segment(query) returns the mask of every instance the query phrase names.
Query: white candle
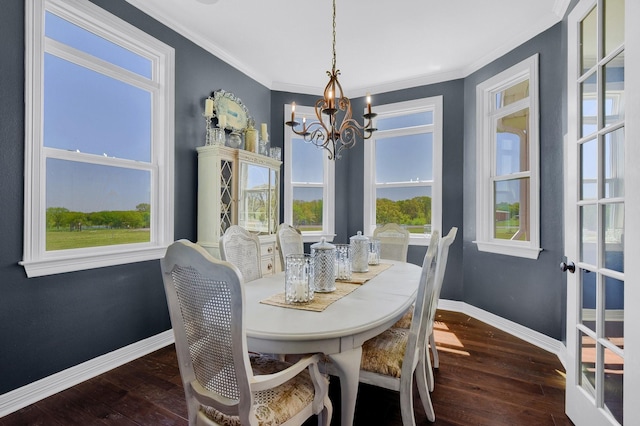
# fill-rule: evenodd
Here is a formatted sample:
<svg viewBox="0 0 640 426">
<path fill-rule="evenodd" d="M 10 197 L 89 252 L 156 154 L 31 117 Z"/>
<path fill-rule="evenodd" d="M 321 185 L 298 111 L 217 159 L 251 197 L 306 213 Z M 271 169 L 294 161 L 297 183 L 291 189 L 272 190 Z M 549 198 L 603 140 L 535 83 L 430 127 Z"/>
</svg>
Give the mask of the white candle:
<svg viewBox="0 0 640 426">
<path fill-rule="evenodd" d="M 294 280 L 292 283 L 293 292 L 294 296 L 294 300 L 299 301 L 307 301 L 308 297 L 306 294 L 306 290 L 307 284 L 305 280 Z"/>
<path fill-rule="evenodd" d="M 214 108 L 213 100 L 209 98 L 207 98 L 205 102 L 205 116 L 210 117 L 213 115 L 213 106 Z"/>
<path fill-rule="evenodd" d="M 218 127 L 223 128 L 223 129 L 226 128 L 226 115 L 220 115 L 218 118 Z"/>
<path fill-rule="evenodd" d="M 370 265 L 375 264 L 377 264 L 377 257 L 375 252 L 369 252 L 368 262 Z"/>
<path fill-rule="evenodd" d="M 261 139 L 266 141 L 267 140 L 268 140 L 267 128 L 267 124 L 265 123 L 261 123 Z"/>
</svg>

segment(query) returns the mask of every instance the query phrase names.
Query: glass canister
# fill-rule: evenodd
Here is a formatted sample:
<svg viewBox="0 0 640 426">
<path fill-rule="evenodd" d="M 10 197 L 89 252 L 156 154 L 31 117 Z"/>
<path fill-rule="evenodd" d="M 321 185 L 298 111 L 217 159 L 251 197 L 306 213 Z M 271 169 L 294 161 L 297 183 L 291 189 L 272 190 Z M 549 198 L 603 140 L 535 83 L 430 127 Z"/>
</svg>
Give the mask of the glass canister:
<svg viewBox="0 0 640 426">
<path fill-rule="evenodd" d="M 336 246 L 325 241 L 327 240 L 323 237 L 320 242 L 311 245 L 311 255 L 313 259 L 314 267 L 314 292 L 331 292 L 336 290 L 335 281 L 335 258 Z"/>
<path fill-rule="evenodd" d="M 352 272 L 368 272 L 369 242 L 369 238 L 363 235 L 361 231 L 357 231 L 357 235 L 350 237 L 351 253 L 351 268 Z"/>
<path fill-rule="evenodd" d="M 348 244 L 336 244 L 335 261 L 335 276 L 337 280 L 351 280 L 351 246 Z"/>
<path fill-rule="evenodd" d="M 371 265 L 378 265 L 380 262 L 380 240 L 375 238 L 371 238 L 369 243 L 368 264 Z"/>
<path fill-rule="evenodd" d="M 314 293 L 313 283 L 314 279 L 314 269 L 313 261 L 310 255 L 306 254 L 291 254 L 286 257 L 285 264 L 285 300 L 287 304 L 298 303 L 308 303 L 313 299 Z"/>
</svg>

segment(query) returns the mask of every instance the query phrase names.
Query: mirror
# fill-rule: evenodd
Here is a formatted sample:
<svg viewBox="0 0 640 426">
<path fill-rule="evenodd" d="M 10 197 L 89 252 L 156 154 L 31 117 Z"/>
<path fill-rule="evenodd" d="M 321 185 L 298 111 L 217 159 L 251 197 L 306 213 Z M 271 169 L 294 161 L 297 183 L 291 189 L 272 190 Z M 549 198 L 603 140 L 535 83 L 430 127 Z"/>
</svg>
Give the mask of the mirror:
<svg viewBox="0 0 640 426">
<path fill-rule="evenodd" d="M 278 186 L 277 178 L 278 174 L 273 170 L 268 167 L 241 162 L 239 187 L 238 190 L 238 224 L 251 232 L 261 234 L 269 234 L 274 233 L 277 226 L 278 200 L 277 190 Z"/>
</svg>

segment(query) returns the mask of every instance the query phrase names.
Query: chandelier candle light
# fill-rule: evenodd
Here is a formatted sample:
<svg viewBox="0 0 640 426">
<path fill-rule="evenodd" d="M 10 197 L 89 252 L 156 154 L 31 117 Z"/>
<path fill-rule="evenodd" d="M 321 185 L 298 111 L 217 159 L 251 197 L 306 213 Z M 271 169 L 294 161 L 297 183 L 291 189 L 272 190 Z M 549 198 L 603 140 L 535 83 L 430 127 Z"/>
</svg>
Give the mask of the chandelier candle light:
<svg viewBox="0 0 640 426">
<path fill-rule="evenodd" d="M 363 116 L 365 120 L 364 126 L 360 125 L 352 116 L 352 111 L 350 99 L 344 96 L 342 87 L 338 79 L 341 71 L 336 69 L 336 2 L 333 0 L 333 45 L 332 70 L 326 72 L 330 79 L 324 90 L 324 96 L 315 103 L 315 111 L 317 120 L 308 125 L 304 117 L 301 128 L 297 129 L 300 123 L 295 120 L 295 103 L 292 104 L 291 117 L 285 124 L 291 127 L 294 133 L 304 137 L 304 140 L 329 151 L 329 159 L 341 159 L 341 150 L 352 148 L 356 142 L 356 136 L 366 139 L 370 138 L 375 130 L 373 126 L 373 119 L 377 115 L 371 112 L 371 98 L 367 93 L 367 112 Z M 327 122 L 323 118 L 323 114 L 328 118 Z"/>
</svg>

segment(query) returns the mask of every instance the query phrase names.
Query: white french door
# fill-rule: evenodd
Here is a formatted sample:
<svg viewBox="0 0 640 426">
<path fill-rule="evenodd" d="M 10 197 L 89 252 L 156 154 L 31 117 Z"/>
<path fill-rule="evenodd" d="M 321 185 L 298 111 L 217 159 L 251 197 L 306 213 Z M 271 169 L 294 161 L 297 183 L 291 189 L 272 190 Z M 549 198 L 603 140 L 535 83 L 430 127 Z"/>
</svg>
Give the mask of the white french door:
<svg viewBox="0 0 640 426">
<path fill-rule="evenodd" d="M 566 144 L 565 245 L 566 260 L 562 265 L 567 272 L 567 356 L 566 413 L 576 425 L 635 425 L 640 423 L 640 272 L 640 189 L 636 186 L 640 180 L 640 97 L 639 24 L 631 17 L 640 18 L 640 0 L 581 0 L 570 14 L 568 28 L 568 132 Z"/>
</svg>

